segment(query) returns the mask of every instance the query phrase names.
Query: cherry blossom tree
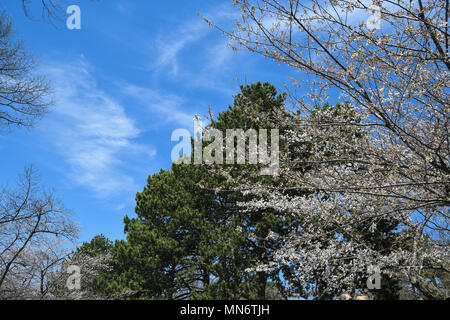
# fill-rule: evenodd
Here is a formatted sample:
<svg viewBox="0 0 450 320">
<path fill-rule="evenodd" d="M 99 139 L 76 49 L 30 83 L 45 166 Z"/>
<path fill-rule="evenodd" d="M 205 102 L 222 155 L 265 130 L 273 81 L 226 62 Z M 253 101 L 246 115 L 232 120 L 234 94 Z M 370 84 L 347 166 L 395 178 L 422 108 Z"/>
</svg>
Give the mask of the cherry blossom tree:
<svg viewBox="0 0 450 320">
<path fill-rule="evenodd" d="M 73 252 L 58 266 L 58 269 L 53 271 L 48 277 L 48 294 L 44 297 L 45 299 L 62 300 L 90 300 L 107 299 L 108 297 L 95 289 L 95 281 L 101 272 L 110 272 L 112 269 L 110 265 L 111 258 L 109 254 L 97 254 L 93 255 L 82 252 Z M 69 286 L 67 282 L 71 283 L 70 275 L 75 275 L 72 270 L 79 270 L 79 288 L 73 286 Z"/>
<path fill-rule="evenodd" d="M 292 0 L 234 0 L 234 5 L 242 12 L 234 30 L 226 30 L 205 19 L 227 35 L 233 48 L 252 51 L 301 71 L 305 76 L 293 80 L 293 86 L 306 94 L 291 93 L 292 108 L 296 110 L 296 120 L 288 123 L 279 122 L 280 128 L 289 125 L 294 128 L 283 136 L 296 148 L 296 154 L 284 157 L 280 164 L 280 186 L 274 189 L 245 182 L 240 188 L 264 194 L 265 200 L 243 204 L 247 208 L 255 207 L 277 209 L 304 219 L 304 227 L 293 233 L 274 263 L 297 266 L 298 281 L 306 284 L 313 273 L 323 272 L 319 277 L 333 293 L 371 275 L 370 267 L 378 267 L 383 274 L 406 280 L 428 298 L 445 298 L 444 294 L 423 277 L 423 268 L 434 268 L 448 273 L 448 246 L 433 240 L 436 232 L 448 232 L 450 176 L 449 100 L 447 96 L 450 66 L 448 47 L 448 0 L 412 1 L 312 0 L 307 2 Z M 395 237 L 388 250 L 375 249 L 366 238 L 371 232 L 382 237 Z M 338 112 L 332 108 L 316 108 L 332 98 L 351 106 Z M 308 190 L 309 196 L 288 198 L 286 190 Z M 382 224 L 392 224 L 392 228 L 383 231 Z M 376 23 L 367 11 L 375 11 Z M 345 262 L 345 256 L 351 257 L 351 264 Z"/>
</svg>

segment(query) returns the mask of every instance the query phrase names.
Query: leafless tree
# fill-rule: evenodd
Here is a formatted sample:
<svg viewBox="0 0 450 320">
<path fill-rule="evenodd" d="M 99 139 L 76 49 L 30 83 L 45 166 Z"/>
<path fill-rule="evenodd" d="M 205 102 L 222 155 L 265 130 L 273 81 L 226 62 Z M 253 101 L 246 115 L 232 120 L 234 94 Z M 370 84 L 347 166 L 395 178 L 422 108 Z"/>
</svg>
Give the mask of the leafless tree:
<svg viewBox="0 0 450 320">
<path fill-rule="evenodd" d="M 40 296 L 40 299 L 67 300 L 91 300 L 108 299 L 110 298 L 96 291 L 94 287 L 94 279 L 102 272 L 110 272 L 112 269 L 110 263 L 111 257 L 109 254 L 103 255 L 105 254 L 90 255 L 82 252 L 74 252 L 64 259 L 62 263 L 58 265 L 58 269 L 52 271 L 47 274 L 47 278 L 48 282 L 46 287 L 46 291 L 44 295 Z M 69 266 L 77 266 L 80 270 L 80 288 L 76 288 L 72 289 L 67 286 L 68 275 Z"/>
<path fill-rule="evenodd" d="M 41 18 L 47 21 L 61 20 L 61 14 L 64 12 L 62 8 L 63 8 L 62 4 L 67 1 L 55 0 L 21 0 L 23 10 L 26 16 L 31 19 L 36 20 L 37 18 L 34 13 L 36 10 L 40 11 Z"/>
<path fill-rule="evenodd" d="M 69 217 L 69 213 L 62 205 L 60 201 L 54 196 L 53 192 L 49 192 L 39 185 L 36 171 L 31 167 L 27 167 L 21 176 L 16 187 L 4 187 L 0 192 L 0 297 L 13 299 L 20 298 L 26 299 L 45 296 L 47 291 L 46 284 L 46 279 L 50 272 L 57 267 L 67 253 L 62 245 L 64 241 L 72 241 L 77 237 L 78 229 Z"/>
<path fill-rule="evenodd" d="M 50 90 L 49 85 L 42 76 L 35 76 L 33 72 L 36 66 L 35 60 L 26 52 L 22 42 L 14 40 L 11 20 L 3 11 L 0 14 L 0 128 L 23 127 L 30 127 L 42 116 L 48 111 L 48 107 L 51 105 Z"/>
<path fill-rule="evenodd" d="M 21 0 L 22 6 L 24 12 L 27 17 L 33 20 L 39 20 L 41 19 L 45 21 L 55 25 L 56 23 L 64 20 L 66 14 L 65 9 L 70 5 L 75 4 L 80 1 L 54 0 Z M 91 2 L 96 2 L 100 0 L 88 0 Z"/>
</svg>

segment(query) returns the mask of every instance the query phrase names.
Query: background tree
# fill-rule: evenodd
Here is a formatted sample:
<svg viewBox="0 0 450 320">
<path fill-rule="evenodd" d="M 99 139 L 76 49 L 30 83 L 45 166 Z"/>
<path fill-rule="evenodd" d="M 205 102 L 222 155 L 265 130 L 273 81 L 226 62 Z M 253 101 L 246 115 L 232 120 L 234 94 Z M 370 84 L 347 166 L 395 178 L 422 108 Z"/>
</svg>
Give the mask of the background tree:
<svg viewBox="0 0 450 320">
<path fill-rule="evenodd" d="M 211 281 L 213 270 L 212 264 L 217 254 L 213 253 L 214 250 L 226 250 L 226 247 L 216 247 L 214 242 L 225 236 L 227 230 L 218 230 L 218 224 L 212 223 L 219 220 L 218 206 L 212 192 L 201 192 L 197 184 L 202 173 L 195 166 L 173 165 L 170 171 L 161 171 L 148 178 L 148 182 L 143 191 L 137 194 L 136 199 L 137 203 L 136 208 L 137 218 L 125 218 L 125 231 L 127 235 L 127 241 L 117 241 L 112 249 L 114 273 L 104 291 L 117 297 L 134 298 L 173 299 L 191 298 L 196 294 L 204 292 Z"/>
<path fill-rule="evenodd" d="M 46 285 L 49 274 L 58 267 L 67 253 L 63 246 L 63 240 L 74 240 L 78 232 L 77 226 L 70 220 L 68 211 L 63 207 L 60 201 L 54 196 L 53 192 L 49 192 L 39 185 L 36 172 L 30 167 L 25 169 L 15 188 L 4 187 L 0 193 L 0 296 L 5 299 L 26 298 L 36 298 L 46 296 L 48 289 Z"/>
<path fill-rule="evenodd" d="M 96 236 L 89 242 L 85 242 L 64 258 L 63 262 L 58 265 L 48 277 L 47 286 L 47 295 L 43 298 L 48 299 L 81 300 L 90 300 L 107 299 L 110 297 L 105 295 L 102 289 L 106 284 L 99 281 L 105 277 L 103 276 L 113 270 L 110 264 L 111 258 L 110 251 L 113 245 L 111 241 L 101 234 Z M 75 266 L 79 268 L 80 272 L 80 288 L 69 288 L 67 284 L 68 279 L 71 274 L 67 272 L 70 266 Z"/>
<path fill-rule="evenodd" d="M 239 228 L 235 217 L 230 215 L 227 200 L 216 196 L 213 191 L 204 190 L 199 186 L 200 182 L 210 185 L 218 184 L 216 180 L 200 168 L 192 165 L 177 164 L 169 171 L 162 171 L 149 177 L 147 185 L 136 197 L 137 203 L 136 208 L 137 218 L 125 218 L 125 231 L 127 235 L 127 241 L 117 241 L 111 251 L 114 273 L 106 275 L 102 282 L 106 283 L 105 292 L 119 298 L 179 299 L 193 298 L 210 299 L 227 299 L 251 296 L 253 285 L 248 279 L 249 275 L 244 271 L 247 267 L 245 253 L 242 248 L 245 238 Z"/>
</svg>

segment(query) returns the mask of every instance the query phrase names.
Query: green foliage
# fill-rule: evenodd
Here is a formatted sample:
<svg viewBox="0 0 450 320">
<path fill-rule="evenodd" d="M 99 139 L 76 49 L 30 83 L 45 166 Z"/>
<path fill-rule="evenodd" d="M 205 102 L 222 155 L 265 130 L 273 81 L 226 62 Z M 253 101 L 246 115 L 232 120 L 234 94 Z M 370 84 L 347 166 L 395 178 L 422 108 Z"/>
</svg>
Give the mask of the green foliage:
<svg viewBox="0 0 450 320">
<path fill-rule="evenodd" d="M 143 299 L 267 299 L 275 294 L 279 297 L 288 294 L 285 289 L 287 281 L 295 287 L 295 270 L 285 266 L 269 271 L 247 272 L 248 268 L 271 261 L 275 251 L 283 246 L 283 240 L 291 231 L 301 227 L 302 221 L 274 210 L 244 210 L 237 204 L 264 196 L 244 195 L 237 189 L 242 182 L 250 181 L 274 187 L 283 187 L 283 174 L 277 177 L 257 175 L 258 165 L 246 163 L 226 165 L 227 179 L 220 173 L 221 167 L 217 165 L 201 165 L 173 164 L 170 170 L 163 170 L 148 177 L 147 184 L 136 196 L 136 217 L 124 217 L 126 241 L 116 241 L 114 247 L 101 235 L 79 249 L 86 252 L 109 253 L 112 257 L 113 272 L 103 273 L 98 280 L 98 285 L 107 295 L 118 298 Z M 290 129 L 295 116 L 284 107 L 286 94 L 277 95 L 275 87 L 267 83 L 258 83 L 241 87 L 241 92 L 234 97 L 234 105 L 218 115 L 217 120 L 211 119 L 210 126 L 223 131 L 227 129 L 278 129 L 283 133 Z M 346 236 L 357 236 L 378 250 L 388 250 L 394 245 L 396 223 L 387 220 L 378 224 L 381 229 L 376 233 L 367 233 L 367 225 L 361 225 L 356 234 Z M 358 117 L 349 105 L 341 104 L 331 106 L 327 104 L 321 110 L 332 110 L 330 121 L 343 117 Z M 280 149 L 285 161 L 307 158 L 309 154 L 297 152 L 296 146 L 280 140 Z M 379 298 L 392 298 L 398 295 L 399 288 L 391 292 L 378 292 Z M 359 127 L 342 132 L 343 136 L 362 136 Z M 383 279 L 387 288 L 397 287 L 397 280 Z M 306 191 L 291 189 L 285 192 L 294 195 L 303 195 Z M 365 285 L 366 275 L 362 275 L 356 287 L 360 288 Z M 270 232 L 279 235 L 277 240 L 266 238 Z M 309 288 L 298 285 L 296 293 L 303 292 Z M 304 167 L 296 168 L 291 165 L 292 170 L 309 170 Z M 315 290 L 320 289 L 320 283 L 316 283 Z M 319 148 L 323 141 L 316 141 Z M 326 246 L 327 239 L 322 240 Z M 333 295 L 322 295 L 329 298 Z"/>
<path fill-rule="evenodd" d="M 109 252 L 113 245 L 113 243 L 107 238 L 102 234 L 99 235 L 95 236 L 94 236 L 90 242 L 85 242 L 76 250 L 76 254 L 82 254 L 90 256 L 95 256 L 100 254 L 104 254 L 105 255 Z"/>
<path fill-rule="evenodd" d="M 190 297 L 223 299 L 236 298 L 241 291 L 241 286 L 246 276 L 242 271 L 246 266 L 239 261 L 241 256 L 237 248 L 245 241 L 243 234 L 236 229 L 237 221 L 227 213 L 226 199 L 218 199 L 213 192 L 200 188 L 197 184 L 202 180 L 212 180 L 202 169 L 194 166 L 181 164 L 172 166 L 172 170 L 159 172 L 149 177 L 148 182 L 143 191 L 136 195 L 136 218 L 125 217 L 125 231 L 127 235 L 127 241 L 117 241 L 112 249 L 114 270 L 110 284 L 106 290 L 112 295 L 136 298 L 167 299 L 178 299 Z M 229 258 L 234 256 L 240 257 L 236 261 Z M 212 279 L 221 279 L 213 284 Z"/>
<path fill-rule="evenodd" d="M 289 229 L 290 220 L 281 219 L 271 212 L 245 212 L 237 206 L 237 202 L 247 200 L 239 191 L 216 191 L 237 186 L 218 175 L 211 174 L 208 167 L 182 164 L 173 164 L 171 170 L 163 170 L 149 177 L 145 188 L 136 195 L 136 217 L 131 218 L 127 216 L 124 220 L 127 237 L 126 241 L 117 241 L 109 251 L 112 256 L 113 272 L 103 276 L 101 282 L 106 293 L 116 297 L 139 299 L 180 299 L 184 298 L 207 299 L 236 299 L 243 298 L 252 299 L 265 297 L 266 284 L 270 277 L 278 280 L 279 276 L 276 272 L 271 275 L 263 272 L 246 272 L 246 269 L 266 260 L 274 249 L 274 245 L 264 240 L 270 230 L 284 232 Z M 285 94 L 277 96 L 275 88 L 269 84 L 256 83 L 250 86 L 241 86 L 241 92 L 234 99 L 234 106 L 219 115 L 218 120 L 212 122 L 213 127 L 223 130 L 237 128 L 273 128 L 273 124 L 263 121 L 262 115 L 272 116 L 278 113 L 288 114 L 284 109 Z M 247 165 L 238 165 L 242 175 L 242 169 L 251 167 Z"/>
</svg>

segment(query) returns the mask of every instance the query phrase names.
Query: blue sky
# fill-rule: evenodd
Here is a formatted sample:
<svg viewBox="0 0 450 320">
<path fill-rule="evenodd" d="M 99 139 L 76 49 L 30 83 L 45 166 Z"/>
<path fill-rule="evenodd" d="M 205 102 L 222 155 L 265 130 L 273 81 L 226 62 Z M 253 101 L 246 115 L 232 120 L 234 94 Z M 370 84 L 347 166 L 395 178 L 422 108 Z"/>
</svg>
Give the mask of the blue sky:
<svg viewBox="0 0 450 320">
<path fill-rule="evenodd" d="M 95 2 L 81 0 L 81 30 L 68 30 L 63 23 L 56 27 L 41 21 L 33 21 L 25 17 L 19 1 L 5 1 L 0 6 L 12 17 L 17 38 L 23 39 L 26 47 L 39 61 L 38 73 L 46 75 L 53 85 L 55 103 L 50 113 L 31 130 L 20 129 L 6 135 L 0 135 L 0 147 L 1 183 L 13 183 L 23 167 L 31 163 L 39 169 L 43 184 L 54 188 L 67 207 L 73 211 L 73 219 L 81 225 L 80 241 L 89 241 L 94 235 L 102 233 L 113 240 L 123 238 L 123 216 L 134 214 L 135 194 L 144 187 L 148 175 L 170 167 L 171 148 L 177 143 L 169 141 L 172 131 L 178 128 L 193 130 L 192 116 L 206 114 L 210 105 L 215 114 L 226 109 L 233 102 L 232 95 L 239 92 L 239 85 L 259 81 L 269 81 L 281 90 L 291 71 L 257 55 L 246 52 L 236 52 L 227 47 L 227 39 L 218 31 L 210 27 L 198 16 L 197 11 L 224 26 L 230 25 L 237 14 L 230 1 L 136 1 L 102 0 Z"/>
</svg>

